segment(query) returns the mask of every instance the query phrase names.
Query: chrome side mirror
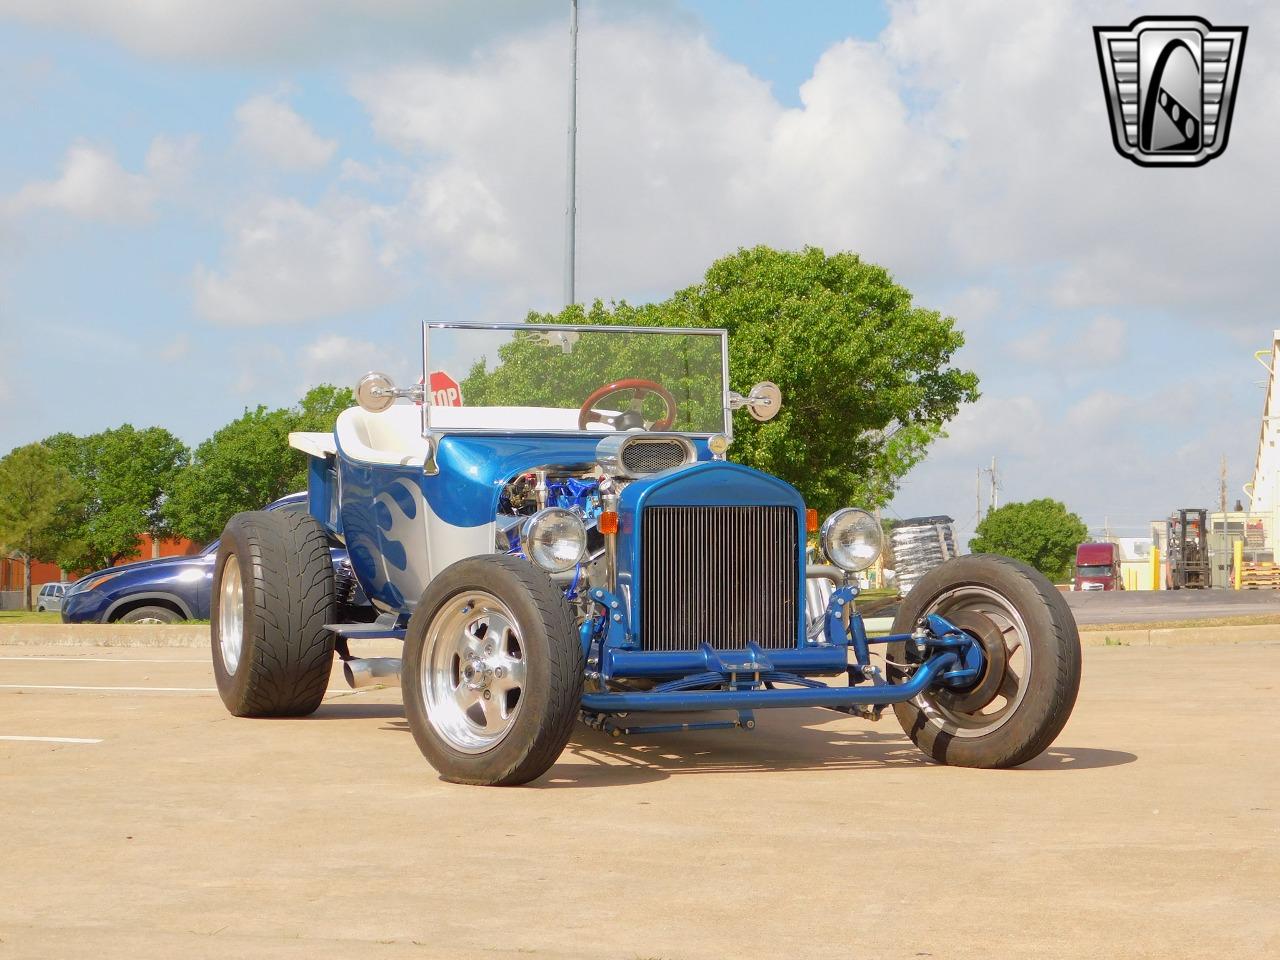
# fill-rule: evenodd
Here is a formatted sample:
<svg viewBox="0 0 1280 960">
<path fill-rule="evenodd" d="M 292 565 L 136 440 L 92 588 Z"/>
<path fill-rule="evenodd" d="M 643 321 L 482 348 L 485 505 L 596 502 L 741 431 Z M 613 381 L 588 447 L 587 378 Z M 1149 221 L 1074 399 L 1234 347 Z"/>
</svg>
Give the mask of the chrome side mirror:
<svg viewBox="0 0 1280 960">
<path fill-rule="evenodd" d="M 371 413 L 380 413 L 391 407 L 398 398 L 407 397 L 421 403 L 425 394 L 424 388 L 420 385 L 407 388 L 397 388 L 389 376 L 380 372 L 369 372 L 360 378 L 356 386 L 355 395 L 358 405 L 364 410 Z"/>
<path fill-rule="evenodd" d="M 782 403 L 782 395 L 779 387 L 772 382 L 764 381 L 753 386 L 748 396 L 745 397 L 733 391 L 729 392 L 729 410 L 737 410 L 745 406 L 752 418 L 761 422 L 773 419 L 779 413 Z"/>
</svg>

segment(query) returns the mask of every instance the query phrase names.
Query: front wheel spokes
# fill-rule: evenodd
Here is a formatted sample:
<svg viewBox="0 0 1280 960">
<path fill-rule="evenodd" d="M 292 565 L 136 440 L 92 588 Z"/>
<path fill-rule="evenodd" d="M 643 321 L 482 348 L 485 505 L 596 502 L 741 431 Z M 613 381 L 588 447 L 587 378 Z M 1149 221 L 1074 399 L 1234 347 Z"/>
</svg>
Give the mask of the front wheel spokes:
<svg viewBox="0 0 1280 960">
<path fill-rule="evenodd" d="M 1011 703 L 1015 700 L 1020 686 L 1020 679 L 1016 673 L 1011 669 L 1006 669 L 997 693 Z"/>
</svg>

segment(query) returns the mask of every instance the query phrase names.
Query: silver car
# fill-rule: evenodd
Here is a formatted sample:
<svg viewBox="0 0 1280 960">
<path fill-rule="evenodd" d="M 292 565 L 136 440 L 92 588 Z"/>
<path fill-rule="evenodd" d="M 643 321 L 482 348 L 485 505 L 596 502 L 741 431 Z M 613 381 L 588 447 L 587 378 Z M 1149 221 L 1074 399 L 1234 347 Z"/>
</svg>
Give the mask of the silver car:
<svg viewBox="0 0 1280 960">
<path fill-rule="evenodd" d="M 61 610 L 64 594 L 70 584 L 59 582 L 53 582 L 42 585 L 37 596 L 37 612 L 57 612 Z"/>
</svg>

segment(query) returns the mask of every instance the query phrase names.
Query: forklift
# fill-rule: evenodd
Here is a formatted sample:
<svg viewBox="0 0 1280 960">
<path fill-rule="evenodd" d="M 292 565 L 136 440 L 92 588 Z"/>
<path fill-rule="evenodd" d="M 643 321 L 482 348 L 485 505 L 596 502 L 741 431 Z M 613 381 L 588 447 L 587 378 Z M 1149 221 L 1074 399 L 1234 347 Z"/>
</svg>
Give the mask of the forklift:
<svg viewBox="0 0 1280 960">
<path fill-rule="evenodd" d="M 1207 509 L 1191 508 L 1177 510 L 1167 520 L 1167 588 L 1175 590 L 1183 588 L 1194 589 L 1204 589 L 1210 586 L 1210 563 L 1208 550 Z"/>
</svg>

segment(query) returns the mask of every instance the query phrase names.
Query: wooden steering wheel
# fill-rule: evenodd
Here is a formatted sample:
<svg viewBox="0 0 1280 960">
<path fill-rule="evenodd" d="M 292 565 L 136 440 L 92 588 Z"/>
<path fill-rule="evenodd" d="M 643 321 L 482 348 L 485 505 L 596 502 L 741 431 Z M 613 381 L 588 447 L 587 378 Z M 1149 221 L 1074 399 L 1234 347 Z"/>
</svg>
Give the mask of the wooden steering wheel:
<svg viewBox="0 0 1280 960">
<path fill-rule="evenodd" d="M 602 423 L 617 431 L 625 431 L 640 428 L 647 430 L 669 430 L 674 423 L 677 413 L 676 401 L 670 391 L 658 383 L 647 379 L 631 378 L 617 381 L 603 386 L 593 391 L 581 405 L 578 421 L 579 429 L 584 431 L 589 423 Z M 632 398 L 627 408 L 616 415 L 606 414 L 594 408 L 603 400 L 622 391 L 631 391 Z M 656 396 L 664 403 L 664 413 L 661 419 L 654 421 L 644 421 L 642 410 L 644 399 L 651 394 Z"/>
</svg>

